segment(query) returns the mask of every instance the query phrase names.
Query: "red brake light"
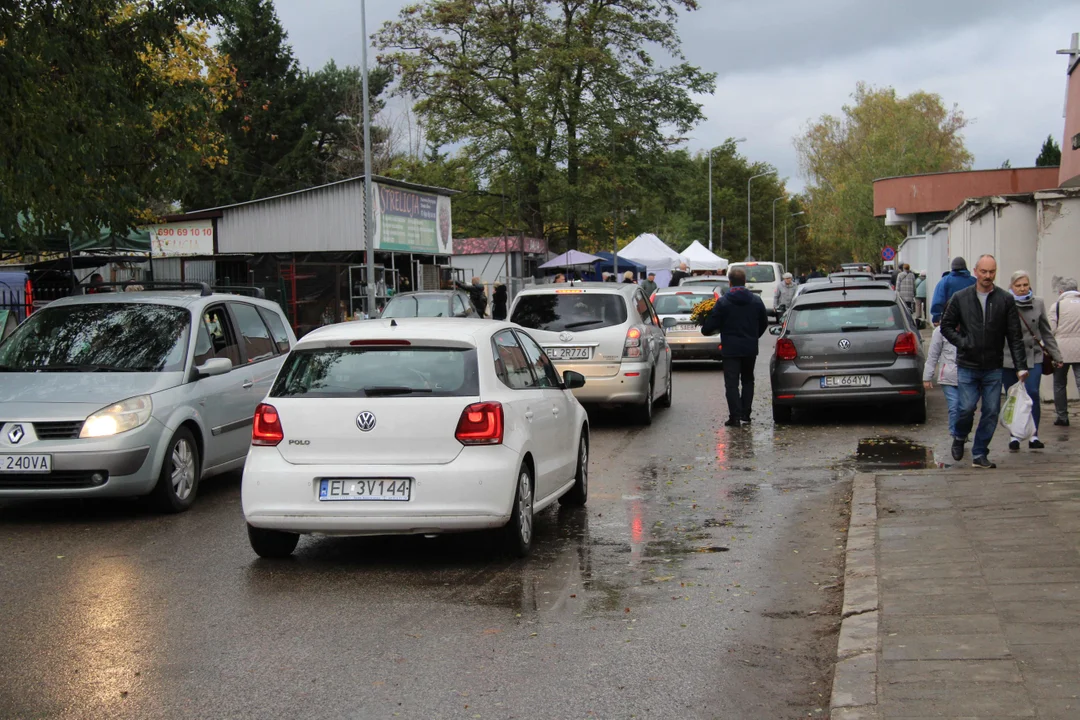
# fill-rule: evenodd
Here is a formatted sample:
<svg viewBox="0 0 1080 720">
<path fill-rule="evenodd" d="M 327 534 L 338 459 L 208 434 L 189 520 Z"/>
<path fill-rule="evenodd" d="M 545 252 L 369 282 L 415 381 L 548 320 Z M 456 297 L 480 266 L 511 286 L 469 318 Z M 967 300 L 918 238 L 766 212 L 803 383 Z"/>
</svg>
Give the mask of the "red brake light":
<svg viewBox="0 0 1080 720">
<path fill-rule="evenodd" d="M 715 291 L 714 290 L 713 295 L 714 301 L 718 301 L 720 298 L 720 294 Z"/>
<path fill-rule="evenodd" d="M 26 316 L 28 317 L 33 311 L 33 290 L 31 281 L 28 278 L 25 282 L 24 291 L 24 300 L 26 308 Z"/>
<path fill-rule="evenodd" d="M 278 412 L 273 406 L 266 404 L 260 404 L 255 411 L 252 435 L 252 444 L 256 446 L 277 446 L 283 439 L 283 430 Z"/>
<path fill-rule="evenodd" d="M 795 360 L 797 356 L 797 351 L 793 342 L 787 338 L 782 338 L 777 341 L 776 348 L 776 358 L 779 360 L 784 360 L 786 361 Z"/>
<path fill-rule="evenodd" d="M 655 304 L 656 293 L 653 293 L 650 297 L 650 303 L 651 303 Z"/>
<path fill-rule="evenodd" d="M 897 336 L 893 350 L 896 355 L 901 356 L 912 356 L 917 355 L 917 342 L 914 333 L 906 332 Z"/>
<path fill-rule="evenodd" d="M 412 344 L 407 340 L 385 339 L 374 339 L 370 340 L 355 340 L 350 342 L 350 346 L 409 346 Z"/>
<path fill-rule="evenodd" d="M 623 358 L 637 358 L 641 357 L 640 339 L 643 332 L 638 327 L 633 327 L 628 330 L 624 344 L 624 349 Z"/>
<path fill-rule="evenodd" d="M 495 445 L 502 444 L 504 423 L 503 409 L 501 403 L 495 402 L 469 404 L 463 411 L 456 429 L 455 438 L 464 445 Z"/>
</svg>

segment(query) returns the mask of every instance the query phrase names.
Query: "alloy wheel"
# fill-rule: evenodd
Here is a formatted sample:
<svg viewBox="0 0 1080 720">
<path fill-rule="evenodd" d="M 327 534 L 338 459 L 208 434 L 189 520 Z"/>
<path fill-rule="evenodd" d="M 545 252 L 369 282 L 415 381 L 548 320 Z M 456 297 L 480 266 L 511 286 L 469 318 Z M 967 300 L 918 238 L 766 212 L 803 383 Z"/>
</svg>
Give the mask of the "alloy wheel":
<svg viewBox="0 0 1080 720">
<path fill-rule="evenodd" d="M 190 495 L 194 487 L 195 479 L 195 468 L 194 453 L 188 439 L 180 438 L 173 446 L 171 454 L 171 464 L 172 468 L 171 479 L 172 489 L 178 500 L 186 500 Z"/>
<path fill-rule="evenodd" d="M 533 501 L 531 483 L 528 471 L 522 470 L 519 477 L 518 500 L 518 510 L 520 521 L 520 533 L 522 542 L 526 545 L 530 544 L 533 525 L 533 512 L 532 507 Z"/>
</svg>

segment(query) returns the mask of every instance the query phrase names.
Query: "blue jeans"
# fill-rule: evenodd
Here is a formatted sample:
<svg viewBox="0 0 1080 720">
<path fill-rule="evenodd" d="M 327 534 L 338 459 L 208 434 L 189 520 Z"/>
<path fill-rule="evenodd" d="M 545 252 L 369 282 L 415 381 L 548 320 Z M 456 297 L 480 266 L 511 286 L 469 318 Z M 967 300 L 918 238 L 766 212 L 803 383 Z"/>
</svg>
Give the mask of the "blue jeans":
<svg viewBox="0 0 1080 720">
<path fill-rule="evenodd" d="M 975 433 L 972 454 L 974 458 L 987 456 L 989 446 L 997 425 L 1001 402 L 1002 382 L 1003 369 L 981 370 L 958 367 L 959 408 L 954 437 L 966 438 L 971 431 L 976 407 L 981 399 L 981 414 L 979 423 Z"/>
<path fill-rule="evenodd" d="M 959 410 L 960 396 L 958 387 L 951 385 L 939 385 L 944 394 L 947 402 L 949 423 L 949 431 L 951 437 L 957 437 L 956 427 L 959 414 Z"/>
<path fill-rule="evenodd" d="M 1042 363 L 1035 363 L 1030 370 L 1025 382 L 1025 388 L 1033 403 L 1032 414 L 1037 435 L 1040 419 L 1040 403 L 1039 393 L 1042 377 Z M 1006 367 L 1003 371 L 1003 387 L 1006 392 L 1019 381 L 1016 371 Z"/>
</svg>

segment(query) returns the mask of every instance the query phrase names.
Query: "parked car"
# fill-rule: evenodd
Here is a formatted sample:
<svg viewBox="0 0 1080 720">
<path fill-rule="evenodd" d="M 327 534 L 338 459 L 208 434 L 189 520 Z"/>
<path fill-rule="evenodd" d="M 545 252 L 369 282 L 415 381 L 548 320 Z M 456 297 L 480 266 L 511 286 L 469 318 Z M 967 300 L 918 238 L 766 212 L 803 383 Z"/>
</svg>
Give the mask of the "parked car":
<svg viewBox="0 0 1080 720">
<path fill-rule="evenodd" d="M 201 479 L 242 467 L 246 455 L 254 413 L 295 340 L 280 306 L 265 300 L 218 293 L 203 285 L 199 289 L 75 295 L 58 299 L 31 315 L 0 347 L 0 395 L 4 421 L 0 430 L 0 498 L 58 498 L 150 495 L 158 509 L 171 512 L 185 511 L 193 504 Z"/>
<path fill-rule="evenodd" d="M 504 527 L 506 544 L 517 556 L 529 553 L 533 540 L 533 515 L 558 500 L 564 504 L 584 505 L 588 491 L 589 428 L 586 413 L 570 391 L 585 385 L 585 378 L 573 370 L 560 374 L 534 338 L 509 323 L 471 319 L 457 322 L 403 319 L 341 324 L 314 331 L 298 342 L 257 412 L 242 483 L 242 503 L 252 549 L 263 557 L 282 557 L 294 551 L 300 534 L 355 535 L 424 534 Z"/>
<path fill-rule="evenodd" d="M 826 292 L 837 290 L 868 289 L 880 289 L 889 290 L 893 289 L 889 282 L 859 277 L 851 278 L 841 276 L 815 279 L 817 282 L 800 285 L 796 291 L 796 297 L 809 293 Z"/>
<path fill-rule="evenodd" d="M 838 289 L 828 292 L 813 292 L 796 298 L 784 324 L 770 329 L 771 333 L 779 336 L 770 366 L 773 412 L 776 422 L 789 422 L 794 408 L 835 404 L 860 404 L 893 405 L 906 412 L 911 422 L 922 423 L 927 418 L 921 372 L 925 358 L 921 339 L 913 321 L 894 290 L 886 289 Z"/>
<path fill-rule="evenodd" d="M 642 290 L 636 284 L 582 283 L 574 285 L 551 285 L 525 289 L 515 298 L 510 315 L 511 321 L 527 329 L 543 346 L 560 371 L 573 370 L 588 378 L 588 384 L 574 393 L 584 404 L 619 405 L 632 407 L 640 423 L 652 423 L 654 404 L 669 408 L 672 401 L 672 355 L 660 319 Z"/>
<path fill-rule="evenodd" d="M 415 318 L 420 317 L 433 318 L 437 317 L 480 318 L 467 293 L 457 290 L 446 290 L 444 291 L 418 291 L 395 295 L 387 304 L 379 317 L 386 318 Z"/>
<path fill-rule="evenodd" d="M 873 273 L 873 267 L 868 263 L 850 262 L 852 263 L 842 263 L 840 267 L 842 271 L 847 272 L 851 271 L 854 272 L 860 272 Z"/>
<path fill-rule="evenodd" d="M 730 288 L 730 282 L 726 276 L 692 276 L 682 280 L 678 287 L 697 286 L 708 286 L 716 289 L 719 295 L 723 295 L 727 293 Z"/>
<path fill-rule="evenodd" d="M 728 268 L 728 276 L 735 269 L 742 269 L 746 275 L 746 287 L 753 292 L 759 294 L 769 315 L 777 318 L 777 311 L 775 307 L 775 292 L 782 279 L 785 270 L 782 264 L 773 262 L 744 262 L 730 264 Z"/>
<path fill-rule="evenodd" d="M 704 336 L 701 332 L 701 327 L 693 323 L 691 316 L 695 307 L 702 302 L 719 299 L 720 295 L 716 286 L 683 283 L 679 286 L 659 289 L 653 297 L 653 305 L 667 333 L 668 342 L 674 360 L 714 360 L 722 362 L 721 352 L 722 348 L 721 339 L 716 336 Z"/>
</svg>

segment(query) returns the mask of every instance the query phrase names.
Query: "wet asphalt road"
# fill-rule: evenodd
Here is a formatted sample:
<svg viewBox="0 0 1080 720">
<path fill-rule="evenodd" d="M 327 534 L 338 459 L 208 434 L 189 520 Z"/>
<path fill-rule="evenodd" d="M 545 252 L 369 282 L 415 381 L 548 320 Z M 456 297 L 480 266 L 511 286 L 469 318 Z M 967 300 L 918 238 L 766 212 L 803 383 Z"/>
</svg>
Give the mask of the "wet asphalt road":
<svg viewBox="0 0 1080 720">
<path fill-rule="evenodd" d="M 897 424 L 882 409 L 797 415 L 795 425 L 774 429 L 769 411 L 767 367 L 773 339 L 763 338 L 754 424 L 750 428 L 726 429 L 721 371 L 709 363 L 677 366 L 674 408 L 658 412 L 652 428 L 629 427 L 617 413 L 594 413 L 591 487 L 588 508 L 570 512 L 552 508 L 538 517 L 534 555 L 523 561 L 503 557 L 490 534 L 421 538 L 305 538 L 287 561 L 261 561 L 249 549 L 242 519 L 237 475 L 207 481 L 193 510 L 178 516 L 154 516 L 137 501 L 8 504 L 0 514 L 0 718 L 91 718 L 773 718 L 826 717 L 838 618 L 840 564 L 848 485 L 860 439 L 891 436 L 927 443 L 944 439 L 944 404 L 935 390 L 926 427 Z M 868 453 L 891 447 L 875 442 L 862 446 Z"/>
</svg>

